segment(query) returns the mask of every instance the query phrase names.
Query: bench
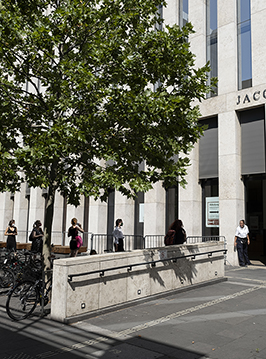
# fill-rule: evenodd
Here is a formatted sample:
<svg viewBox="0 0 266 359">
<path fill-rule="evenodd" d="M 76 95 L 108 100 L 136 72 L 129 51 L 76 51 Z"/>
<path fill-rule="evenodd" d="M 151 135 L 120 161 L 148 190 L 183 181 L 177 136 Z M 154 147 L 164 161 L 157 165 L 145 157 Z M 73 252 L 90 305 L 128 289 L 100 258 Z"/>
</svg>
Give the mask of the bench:
<svg viewBox="0 0 266 359">
<path fill-rule="evenodd" d="M 55 253 L 64 254 L 69 254 L 71 252 L 70 247 L 70 246 L 55 245 L 51 248 L 51 252 Z M 79 248 L 79 253 L 83 252 L 87 252 L 87 247 L 85 246 L 83 246 Z"/>
<path fill-rule="evenodd" d="M 55 245 L 51 247 L 51 252 L 55 253 L 64 254 L 70 254 L 71 251 L 69 246 Z M 31 249 L 31 243 L 23 243 L 17 242 L 17 249 L 20 250 L 24 249 L 29 250 Z M 85 246 L 83 246 L 79 248 L 79 253 L 82 253 L 87 252 L 87 247 Z M 6 248 L 6 242 L 2 242 L 4 241 L 0 242 L 0 248 Z"/>
<path fill-rule="evenodd" d="M 31 243 L 23 243 L 17 242 L 16 245 L 17 249 L 20 250 L 24 249 L 29 250 L 31 249 Z M 0 242 L 0 248 L 6 248 L 6 242 Z"/>
</svg>

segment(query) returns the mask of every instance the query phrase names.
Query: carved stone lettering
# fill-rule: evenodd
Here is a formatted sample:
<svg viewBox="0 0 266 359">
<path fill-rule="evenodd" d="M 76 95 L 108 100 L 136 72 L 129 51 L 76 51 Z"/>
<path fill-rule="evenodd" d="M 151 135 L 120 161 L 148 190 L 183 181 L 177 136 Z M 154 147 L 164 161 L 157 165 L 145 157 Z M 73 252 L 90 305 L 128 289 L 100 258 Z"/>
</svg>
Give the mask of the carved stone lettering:
<svg viewBox="0 0 266 359">
<path fill-rule="evenodd" d="M 250 103 L 252 99 L 252 101 L 259 101 L 261 99 L 261 95 L 265 100 L 266 98 L 266 90 L 265 88 L 263 92 L 259 90 L 258 91 L 254 91 L 252 95 L 247 94 L 243 97 L 240 95 L 237 96 L 237 100 L 236 105 L 248 103 Z"/>
<path fill-rule="evenodd" d="M 260 98 L 260 91 L 255 91 L 253 95 L 253 97 L 254 101 L 258 101 Z"/>
<path fill-rule="evenodd" d="M 244 99 L 243 103 L 244 105 L 246 101 L 250 102 L 250 100 L 248 95 L 247 93 Z"/>
</svg>

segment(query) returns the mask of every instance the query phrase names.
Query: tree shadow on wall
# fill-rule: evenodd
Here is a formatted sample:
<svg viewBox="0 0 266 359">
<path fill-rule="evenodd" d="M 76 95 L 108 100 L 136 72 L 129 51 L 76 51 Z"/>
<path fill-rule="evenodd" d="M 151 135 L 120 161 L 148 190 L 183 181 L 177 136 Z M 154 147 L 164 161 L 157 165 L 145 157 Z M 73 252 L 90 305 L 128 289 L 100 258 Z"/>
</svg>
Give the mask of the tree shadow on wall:
<svg viewBox="0 0 266 359">
<path fill-rule="evenodd" d="M 156 255 L 159 251 L 159 256 L 163 261 L 155 264 L 152 268 L 151 264 L 147 264 L 147 270 L 151 278 L 165 288 L 167 286 L 164 277 L 163 272 L 169 271 L 169 267 L 174 271 L 175 275 L 179 280 L 180 284 L 186 283 L 192 284 L 192 281 L 197 275 L 196 263 L 190 258 L 183 257 L 186 255 L 184 249 L 189 250 L 189 254 L 195 254 L 199 252 L 198 248 L 192 248 L 184 247 L 184 245 L 175 245 L 177 246 L 166 247 L 164 250 L 152 249 L 144 251 L 144 257 L 146 262 L 156 261 Z M 173 260 L 172 259 L 168 260 L 167 258 L 177 258 Z"/>
</svg>

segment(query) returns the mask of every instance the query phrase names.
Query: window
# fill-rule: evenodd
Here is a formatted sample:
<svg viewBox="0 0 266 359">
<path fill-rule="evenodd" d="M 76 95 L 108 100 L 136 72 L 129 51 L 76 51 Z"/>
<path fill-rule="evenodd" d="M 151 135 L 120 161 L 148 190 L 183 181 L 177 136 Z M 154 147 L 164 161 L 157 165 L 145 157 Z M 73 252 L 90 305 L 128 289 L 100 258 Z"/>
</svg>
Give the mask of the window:
<svg viewBox="0 0 266 359">
<path fill-rule="evenodd" d="M 258 174 L 266 172 L 265 151 L 265 112 L 264 107 L 259 107 L 259 108 L 242 111 L 238 113 L 239 120 L 241 125 L 241 174 L 244 175 Z"/>
<path fill-rule="evenodd" d="M 251 43 L 251 21 L 250 4 L 250 0 L 237 0 L 237 23 L 238 45 L 238 89 L 244 89 L 252 86 L 252 66 Z"/>
<path fill-rule="evenodd" d="M 144 234 L 144 225 L 143 218 L 140 218 L 140 212 L 144 209 L 143 206 L 144 202 L 145 204 L 144 192 L 137 192 L 136 195 L 135 199 L 134 228 L 134 249 L 141 248 L 142 248 L 142 238 Z M 145 170 L 145 163 L 143 160 L 139 165 L 139 172 Z"/>
<path fill-rule="evenodd" d="M 155 28 L 157 30 L 158 30 L 162 31 L 163 29 L 163 22 L 162 24 L 163 16 L 163 6 L 162 4 L 158 6 L 158 11 L 157 11 L 159 19 L 160 19 L 159 23 L 156 23 Z"/>
<path fill-rule="evenodd" d="M 112 233 L 114 228 L 115 219 L 114 214 L 115 216 L 115 190 L 112 188 L 109 189 L 109 190 L 107 206 L 107 249 L 112 251 L 113 249 L 113 237 Z"/>
<path fill-rule="evenodd" d="M 202 120 L 200 122 L 202 125 L 208 127 L 204 131 L 204 135 L 200 138 L 199 143 L 199 179 L 207 179 L 214 178 L 218 177 L 218 120 L 216 116 L 214 117 Z"/>
<path fill-rule="evenodd" d="M 188 0 L 180 0 L 179 14 L 180 18 L 179 25 L 180 23 L 180 28 L 181 28 L 186 25 L 186 24 L 188 21 Z"/>
<path fill-rule="evenodd" d="M 207 0 L 206 15 L 206 26 L 207 24 L 206 33 L 206 45 L 207 53 L 206 55 L 207 59 L 210 63 L 211 70 L 208 77 L 208 82 L 210 85 L 210 78 L 218 76 L 218 70 L 217 47 L 217 0 Z M 211 92 L 206 96 L 209 97 L 215 96 L 219 93 L 217 87 L 215 87 L 212 92 Z"/>
<path fill-rule="evenodd" d="M 155 30 L 159 31 L 163 31 L 163 6 L 162 4 L 157 7 L 159 9 L 157 10 L 158 18 L 161 20 L 155 24 Z M 160 80 L 156 82 L 153 87 L 154 87 L 154 92 L 158 91 L 157 90 L 161 85 L 161 84 Z"/>
<path fill-rule="evenodd" d="M 170 226 L 178 217 L 178 183 L 174 186 L 170 187 L 166 189 L 166 232 L 167 232 Z"/>
</svg>

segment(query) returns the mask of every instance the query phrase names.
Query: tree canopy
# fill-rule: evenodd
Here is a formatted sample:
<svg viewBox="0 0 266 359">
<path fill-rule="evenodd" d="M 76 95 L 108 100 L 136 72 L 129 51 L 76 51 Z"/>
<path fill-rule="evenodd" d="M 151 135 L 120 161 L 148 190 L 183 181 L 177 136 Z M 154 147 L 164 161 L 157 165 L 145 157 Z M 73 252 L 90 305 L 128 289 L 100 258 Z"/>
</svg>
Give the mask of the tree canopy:
<svg viewBox="0 0 266 359">
<path fill-rule="evenodd" d="M 57 190 L 68 198 L 69 203 L 78 205 L 81 194 L 107 200 L 109 188 L 115 188 L 127 196 L 133 196 L 136 191 L 148 191 L 156 181 L 163 181 L 167 187 L 179 179 L 182 184 L 185 180 L 186 167 L 189 163 L 187 155 L 203 131 L 198 124 L 199 108 L 192 102 L 204 98 L 209 89 L 206 84 L 209 67 L 195 68 L 195 57 L 191 51 L 188 39 L 193 30 L 189 23 L 181 29 L 177 25 L 165 27 L 164 31 L 155 30 L 155 25 L 159 22 L 158 7 L 162 2 L 157 0 L 6 0 L 0 2 L 0 127 L 1 132 L 0 151 L 0 191 L 16 191 L 25 180 L 29 186 L 48 188 L 45 229 L 45 245 L 49 252 L 54 198 Z M 139 171 L 139 164 L 145 161 L 145 170 Z M 182 153 L 176 161 L 175 155 Z"/>
</svg>

